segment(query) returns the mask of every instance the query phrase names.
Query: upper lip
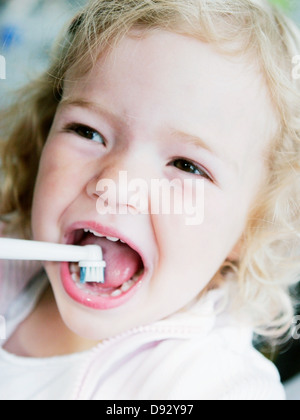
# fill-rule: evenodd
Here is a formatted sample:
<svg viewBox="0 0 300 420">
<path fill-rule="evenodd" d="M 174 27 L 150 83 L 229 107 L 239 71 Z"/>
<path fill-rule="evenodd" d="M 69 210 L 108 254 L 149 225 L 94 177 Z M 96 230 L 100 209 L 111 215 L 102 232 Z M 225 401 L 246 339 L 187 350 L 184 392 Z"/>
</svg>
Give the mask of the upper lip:
<svg viewBox="0 0 300 420">
<path fill-rule="evenodd" d="M 152 265 L 150 260 L 148 256 L 148 251 L 146 248 L 146 246 L 141 243 L 137 244 L 123 232 L 114 228 L 105 226 L 93 221 L 87 221 L 85 222 L 77 222 L 69 226 L 66 230 L 63 241 L 66 244 L 72 244 L 74 240 L 74 235 L 77 230 L 82 230 L 86 229 L 97 233 L 106 237 L 113 237 L 118 238 L 123 241 L 135 251 L 139 254 L 142 260 L 145 270 L 145 271 L 149 271 Z"/>
</svg>

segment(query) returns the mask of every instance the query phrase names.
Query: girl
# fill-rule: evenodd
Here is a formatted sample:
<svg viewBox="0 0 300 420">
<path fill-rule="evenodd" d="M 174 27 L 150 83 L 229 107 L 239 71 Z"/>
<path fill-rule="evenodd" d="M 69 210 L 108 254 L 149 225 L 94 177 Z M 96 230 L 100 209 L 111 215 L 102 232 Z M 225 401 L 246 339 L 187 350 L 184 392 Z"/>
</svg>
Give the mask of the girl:
<svg viewBox="0 0 300 420">
<path fill-rule="evenodd" d="M 7 399 L 284 399 L 284 394 L 276 369 L 251 346 L 253 331 L 275 338 L 288 330 L 293 313 L 288 287 L 297 280 L 299 269 L 299 136 L 299 86 L 292 76 L 292 59 L 299 51 L 298 32 L 288 20 L 264 0 L 155 0 L 94 0 L 74 19 L 59 42 L 48 71 L 23 91 L 21 100 L 3 117 L 1 154 L 3 179 L 0 206 L 4 235 L 67 244 L 97 244 L 102 247 L 107 265 L 105 286 L 79 284 L 78 267 L 73 264 L 45 263 L 42 271 L 31 265 L 22 268 L 21 278 L 10 265 L 2 267 L 0 311 L 7 323 L 7 336 L 0 353 L 0 397 Z M 197 180 L 204 186 L 204 217 L 202 223 L 190 227 L 184 213 L 168 214 L 141 211 L 138 199 L 132 200 L 127 190 L 115 197 L 116 188 L 108 188 L 104 195 L 98 184 L 107 179 L 119 188 L 121 172 L 130 180 L 142 179 L 147 186 L 155 179 L 182 183 L 176 198 L 195 197 Z M 152 208 L 153 197 L 147 191 L 148 208 Z M 115 203 L 118 211 L 112 211 L 110 203 Z"/>
</svg>

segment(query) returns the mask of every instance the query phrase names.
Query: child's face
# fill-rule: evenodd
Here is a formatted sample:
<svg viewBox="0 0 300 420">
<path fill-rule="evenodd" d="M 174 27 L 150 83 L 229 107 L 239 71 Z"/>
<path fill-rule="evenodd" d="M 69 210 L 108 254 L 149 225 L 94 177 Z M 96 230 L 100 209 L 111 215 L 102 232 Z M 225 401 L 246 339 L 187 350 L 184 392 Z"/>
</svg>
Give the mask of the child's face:
<svg viewBox="0 0 300 420">
<path fill-rule="evenodd" d="M 33 206 L 33 225 L 34 239 L 53 242 L 86 244 L 96 242 L 102 246 L 107 264 L 107 289 L 96 286 L 85 286 L 82 291 L 72 279 L 67 264 L 49 263 L 45 265 L 62 316 L 66 324 L 79 335 L 98 340 L 137 326 L 154 322 L 175 312 L 191 302 L 211 281 L 225 260 L 235 256 L 234 251 L 245 229 L 248 213 L 265 176 L 265 154 L 269 139 L 275 128 L 272 109 L 262 75 L 243 58 L 229 59 L 215 52 L 211 46 L 194 39 L 160 31 L 141 39 L 126 37 L 111 54 L 98 60 L 97 66 L 78 82 L 65 82 L 64 98 L 59 107 L 41 159 Z M 118 204 L 127 214 L 99 214 L 100 193 L 97 184 L 100 180 L 111 179 L 119 188 L 119 171 L 125 171 L 129 181 L 141 177 L 149 186 L 152 179 L 204 180 L 204 220 L 201 224 L 188 226 L 186 214 L 139 214 L 138 205 L 124 197 L 117 197 Z M 86 241 L 82 237 L 85 228 L 107 236 L 119 237 L 140 252 L 144 265 L 144 274 L 136 283 L 128 282 L 122 292 L 116 290 L 141 268 L 139 256 L 126 245 L 98 238 L 88 233 Z M 196 192 L 183 183 L 179 196 L 191 196 Z"/>
</svg>

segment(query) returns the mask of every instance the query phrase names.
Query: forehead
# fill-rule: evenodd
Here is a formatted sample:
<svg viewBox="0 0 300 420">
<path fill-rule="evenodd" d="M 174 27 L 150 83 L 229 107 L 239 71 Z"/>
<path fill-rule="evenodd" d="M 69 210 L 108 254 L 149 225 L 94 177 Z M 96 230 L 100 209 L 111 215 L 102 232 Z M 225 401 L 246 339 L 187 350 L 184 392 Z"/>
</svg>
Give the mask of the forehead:
<svg viewBox="0 0 300 420">
<path fill-rule="evenodd" d="M 251 61 L 247 55 L 227 56 L 216 51 L 210 44 L 202 42 L 193 38 L 164 31 L 157 31 L 142 37 L 127 36 L 111 51 L 100 57 L 91 71 L 75 83 L 66 82 L 65 97 L 86 100 L 103 105 L 113 111 L 125 122 L 132 127 L 143 127 L 148 129 L 177 124 L 179 130 L 185 131 L 187 127 L 193 132 L 200 131 L 201 135 L 218 144 L 221 151 L 230 147 L 241 153 L 246 147 L 249 153 L 262 148 L 275 130 L 276 125 L 274 114 L 265 80 L 254 60 Z"/>
</svg>

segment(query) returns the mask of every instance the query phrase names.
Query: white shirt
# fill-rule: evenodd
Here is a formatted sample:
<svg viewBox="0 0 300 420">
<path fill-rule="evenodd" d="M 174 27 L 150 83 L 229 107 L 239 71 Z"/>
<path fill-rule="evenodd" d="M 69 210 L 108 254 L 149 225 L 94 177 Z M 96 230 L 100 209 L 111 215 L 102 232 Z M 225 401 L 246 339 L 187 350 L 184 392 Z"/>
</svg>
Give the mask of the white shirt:
<svg viewBox="0 0 300 420">
<path fill-rule="evenodd" d="M 287 399 L 293 401 L 300 401 L 300 375 L 297 375 L 297 376 L 288 381 L 285 385 L 286 395 L 287 393 Z"/>
<path fill-rule="evenodd" d="M 73 388 L 79 374 L 80 366 L 85 358 L 86 354 L 80 354 L 53 358 L 41 359 L 26 358 L 18 357 L 8 353 L 1 348 L 0 351 L 0 400 L 68 400 L 72 394 Z"/>
<path fill-rule="evenodd" d="M 213 291 L 198 303 L 187 310 L 155 324 L 132 330 L 104 342 L 88 352 L 73 355 L 42 359 L 23 358 L 9 354 L 1 348 L 0 353 L 0 400 L 136 400 L 182 400 L 281 400 L 286 398 L 276 368 L 252 347 L 251 341 L 252 335 L 248 329 L 239 325 L 227 314 L 216 315 L 216 309 L 221 295 L 221 291 Z M 34 307 L 47 284 L 46 277 L 37 276 L 16 299 L 6 313 L 8 332 L 8 338 Z"/>
</svg>

